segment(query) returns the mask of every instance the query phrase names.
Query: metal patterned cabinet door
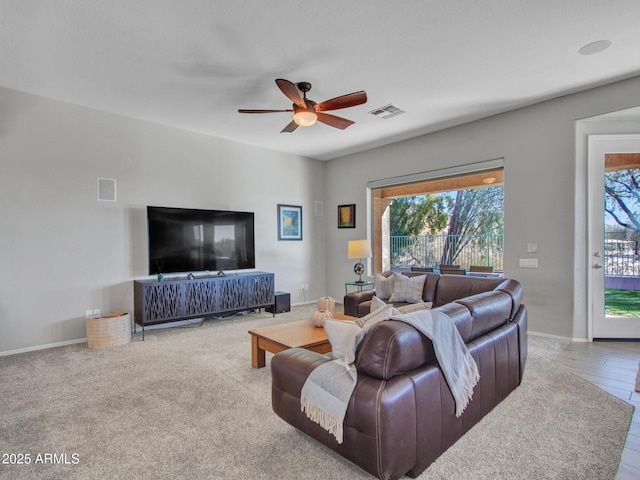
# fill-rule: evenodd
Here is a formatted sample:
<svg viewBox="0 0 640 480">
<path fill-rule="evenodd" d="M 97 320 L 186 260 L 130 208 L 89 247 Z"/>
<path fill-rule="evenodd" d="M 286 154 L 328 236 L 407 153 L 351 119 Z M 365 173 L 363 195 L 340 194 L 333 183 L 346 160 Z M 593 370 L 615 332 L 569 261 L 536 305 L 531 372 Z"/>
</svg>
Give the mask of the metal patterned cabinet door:
<svg viewBox="0 0 640 480">
<path fill-rule="evenodd" d="M 252 284 L 250 290 L 249 306 L 254 307 L 259 307 L 269 305 L 273 305 L 274 301 L 274 274 L 266 274 L 264 275 L 254 276 L 249 280 Z"/>
<path fill-rule="evenodd" d="M 150 323 L 180 318 L 184 316 L 184 285 L 179 282 L 165 282 L 144 285 L 144 305 L 143 309 L 144 313 L 143 318 L 144 323 Z"/>
</svg>

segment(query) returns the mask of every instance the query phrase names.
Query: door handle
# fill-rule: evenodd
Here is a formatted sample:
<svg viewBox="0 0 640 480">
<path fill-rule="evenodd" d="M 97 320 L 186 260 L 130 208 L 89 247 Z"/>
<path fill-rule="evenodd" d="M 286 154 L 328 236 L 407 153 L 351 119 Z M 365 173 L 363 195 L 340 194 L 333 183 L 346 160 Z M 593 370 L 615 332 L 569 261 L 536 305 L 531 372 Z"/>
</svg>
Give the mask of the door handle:
<svg viewBox="0 0 640 480">
<path fill-rule="evenodd" d="M 603 267 L 603 265 L 599 263 L 595 263 L 593 266 L 593 268 L 598 269 L 602 269 Z"/>
</svg>

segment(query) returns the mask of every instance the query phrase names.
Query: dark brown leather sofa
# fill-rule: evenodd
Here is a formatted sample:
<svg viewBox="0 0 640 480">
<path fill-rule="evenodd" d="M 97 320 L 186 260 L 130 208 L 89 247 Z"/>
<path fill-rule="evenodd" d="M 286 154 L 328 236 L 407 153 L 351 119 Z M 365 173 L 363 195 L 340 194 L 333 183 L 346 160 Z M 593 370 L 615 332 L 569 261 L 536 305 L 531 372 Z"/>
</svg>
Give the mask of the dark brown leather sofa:
<svg viewBox="0 0 640 480">
<path fill-rule="evenodd" d="M 358 379 L 344 420 L 344 441 L 340 445 L 333 436 L 306 417 L 300 406 L 300 392 L 307 377 L 318 365 L 331 360 L 326 356 L 302 349 L 290 349 L 279 353 L 272 358 L 272 407 L 278 416 L 380 479 L 397 479 L 404 475 L 415 477 L 425 470 L 432 462 L 514 390 L 521 383 L 527 354 L 527 311 L 522 301 L 522 287 L 516 280 L 490 279 L 449 275 L 427 274 L 427 300 L 452 319 L 478 366 L 481 378 L 474 391 L 473 399 L 460 417 L 455 417 L 455 403 L 437 363 L 431 342 L 408 324 L 391 320 L 379 323 L 366 335 L 357 351 L 356 364 Z"/>
</svg>

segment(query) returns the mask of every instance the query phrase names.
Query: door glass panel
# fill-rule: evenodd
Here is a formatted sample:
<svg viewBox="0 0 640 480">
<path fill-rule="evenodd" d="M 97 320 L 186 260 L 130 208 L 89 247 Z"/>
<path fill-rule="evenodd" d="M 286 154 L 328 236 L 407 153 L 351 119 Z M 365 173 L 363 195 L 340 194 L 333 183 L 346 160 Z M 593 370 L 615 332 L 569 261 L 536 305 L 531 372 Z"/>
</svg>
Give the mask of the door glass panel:
<svg viewBox="0 0 640 480">
<path fill-rule="evenodd" d="M 640 170 L 637 166 L 638 154 L 618 154 L 605 156 L 604 245 L 604 258 L 594 258 L 594 264 L 599 263 L 603 265 L 605 277 L 604 301 L 605 317 L 613 319 L 619 317 L 640 317 L 640 262 L 639 258 L 640 222 Z M 626 155 L 626 159 L 620 159 Z"/>
</svg>

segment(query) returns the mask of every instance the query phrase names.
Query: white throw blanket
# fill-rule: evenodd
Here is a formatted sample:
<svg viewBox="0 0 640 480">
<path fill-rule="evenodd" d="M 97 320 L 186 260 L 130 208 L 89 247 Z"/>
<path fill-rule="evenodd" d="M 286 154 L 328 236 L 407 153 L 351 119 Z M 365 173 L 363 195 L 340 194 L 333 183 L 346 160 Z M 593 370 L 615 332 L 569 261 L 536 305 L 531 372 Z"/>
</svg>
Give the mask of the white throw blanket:
<svg viewBox="0 0 640 480">
<path fill-rule="evenodd" d="M 445 314 L 437 310 L 423 310 L 393 317 L 390 319 L 404 322 L 411 325 L 432 341 L 437 360 L 454 399 L 456 404 L 456 417 L 461 416 L 472 397 L 474 388 L 480 378 L 477 365 L 466 346 L 452 320 Z"/>
<path fill-rule="evenodd" d="M 339 444 L 343 443 L 343 424 L 349 402 L 357 381 L 357 375 L 355 367 L 338 360 L 334 360 L 321 365 L 313 370 L 305 382 L 301 394 L 301 407 L 309 419 L 317 423 L 330 433 L 335 436 Z"/>
<path fill-rule="evenodd" d="M 421 310 L 416 312 L 394 316 L 390 319 L 408 323 L 432 340 L 438 362 L 456 403 L 456 417 L 460 416 L 470 401 L 475 386 L 480 379 L 476 363 L 469 352 L 452 320 L 445 314 L 436 310 Z M 343 424 L 350 399 L 357 382 L 357 375 L 355 367 L 339 360 L 335 360 L 321 365 L 312 371 L 302 388 L 301 397 L 301 410 L 307 413 L 307 417 L 335 436 L 339 444 L 343 442 Z M 352 334 L 356 345 L 360 342 L 363 335 L 354 330 Z"/>
</svg>

